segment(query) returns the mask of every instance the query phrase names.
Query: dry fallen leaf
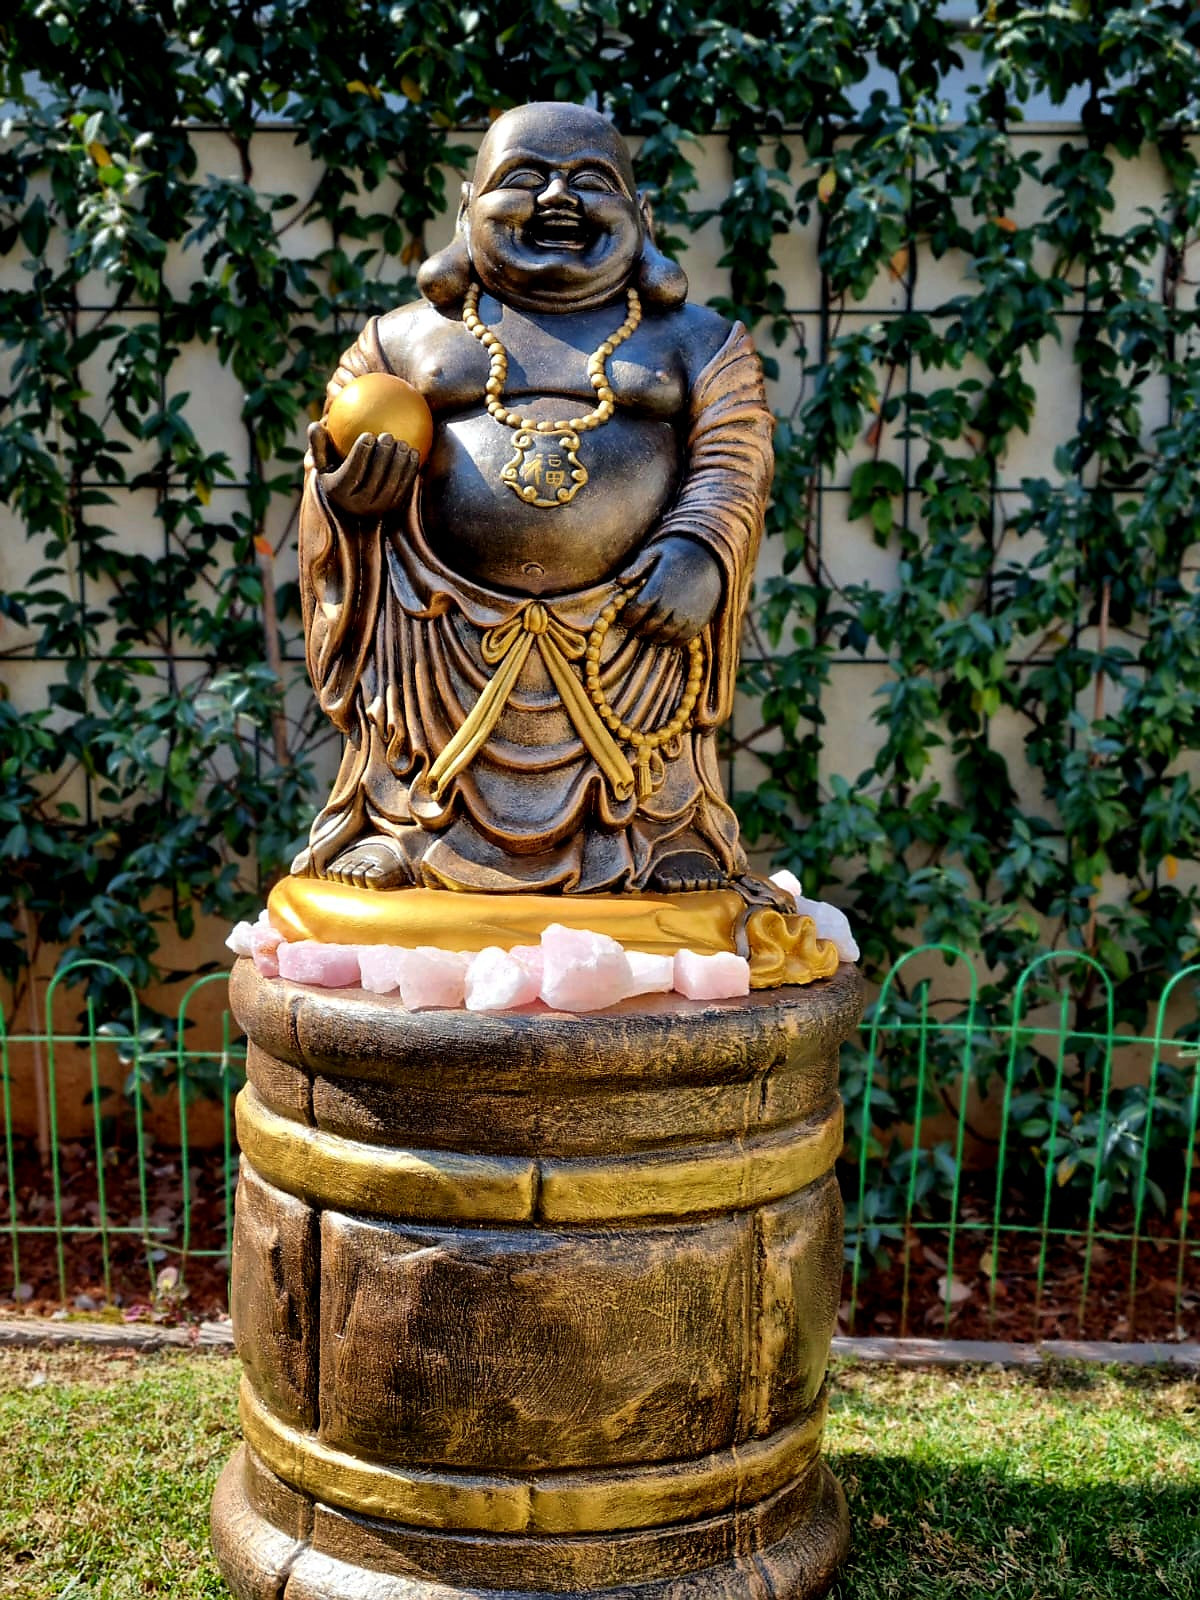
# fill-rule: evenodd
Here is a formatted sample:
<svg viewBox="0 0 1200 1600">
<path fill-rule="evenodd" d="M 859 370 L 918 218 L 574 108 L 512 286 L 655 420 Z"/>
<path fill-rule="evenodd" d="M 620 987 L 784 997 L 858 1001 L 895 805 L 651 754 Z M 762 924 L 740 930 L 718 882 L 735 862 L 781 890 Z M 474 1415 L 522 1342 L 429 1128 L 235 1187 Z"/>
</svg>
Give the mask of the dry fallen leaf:
<svg viewBox="0 0 1200 1600">
<path fill-rule="evenodd" d="M 956 1277 L 949 1278 L 944 1274 L 937 1279 L 938 1293 L 943 1303 L 948 1299 L 951 1305 L 959 1305 L 972 1298 L 972 1289 Z"/>
</svg>

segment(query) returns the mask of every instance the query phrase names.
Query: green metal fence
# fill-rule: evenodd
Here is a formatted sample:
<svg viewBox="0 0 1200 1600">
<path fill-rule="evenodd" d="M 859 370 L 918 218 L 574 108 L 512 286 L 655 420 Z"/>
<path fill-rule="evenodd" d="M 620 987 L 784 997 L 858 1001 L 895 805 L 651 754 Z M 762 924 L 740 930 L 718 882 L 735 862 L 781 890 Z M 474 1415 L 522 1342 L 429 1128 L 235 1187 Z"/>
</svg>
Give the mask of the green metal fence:
<svg viewBox="0 0 1200 1600">
<path fill-rule="evenodd" d="M 847 1268 L 843 1324 L 850 1331 L 1038 1336 L 1046 1332 L 1184 1338 L 1200 1335 L 1200 1175 L 1196 1171 L 1200 1096 L 1197 1012 L 1200 965 L 1171 977 L 1143 1029 L 1119 1019 L 1113 980 L 1095 960 L 1078 952 L 1047 951 L 1024 972 L 1011 995 L 998 994 L 968 956 L 946 944 L 914 949 L 890 971 L 843 1063 L 848 1135 L 841 1176 L 847 1203 Z M 236 1158 L 231 1104 L 244 1078 L 244 1044 L 223 1012 L 218 1047 L 200 1051 L 187 1043 L 197 994 L 226 975 L 204 976 L 186 990 L 174 1030 L 143 1024 L 136 996 L 125 986 L 128 1008 L 123 1024 L 104 1023 L 86 1000 L 75 1031 L 53 1027 L 69 974 L 60 972 L 46 989 L 44 1030 L 17 1032 L 0 1015 L 0 1078 L 4 1131 L 0 1226 L 8 1238 L 9 1271 L 0 1266 L 0 1304 L 11 1294 L 41 1310 L 75 1304 L 80 1283 L 89 1289 L 86 1305 L 115 1306 L 109 1314 L 180 1316 L 186 1287 L 203 1279 L 207 1301 L 186 1307 L 200 1315 L 221 1302 L 230 1247 Z M 64 1142 L 61 1059 L 66 1046 L 86 1054 L 88 1132 Z M 31 1060 L 43 1104 L 41 1136 L 13 1131 L 13 1062 L 20 1049 L 27 1088 Z M 116 1062 L 123 1076 L 121 1091 L 105 1101 L 103 1064 Z M 195 1147 L 196 1110 L 209 1101 L 205 1148 Z M 162 1128 L 163 1094 L 178 1096 L 177 1124 Z M 165 1180 L 178 1206 L 158 1203 Z"/>
<path fill-rule="evenodd" d="M 213 984 L 227 985 L 227 973 L 214 973 L 197 979 L 182 995 L 171 1045 L 163 1047 L 164 1029 L 145 1023 L 134 991 L 118 968 L 88 960 L 56 974 L 45 989 L 45 1031 L 13 1032 L 0 1012 L 0 1103 L 4 1122 L 3 1229 L 9 1235 L 11 1285 L 0 1274 L 0 1295 L 7 1289 L 22 1300 L 21 1288 L 35 1289 L 22 1274 L 22 1244 L 34 1249 L 43 1240 L 53 1244 L 52 1284 L 49 1286 L 64 1305 L 70 1305 L 70 1246 L 80 1240 L 98 1241 L 104 1301 L 129 1300 L 129 1293 L 115 1295 L 113 1250 L 120 1240 L 133 1242 L 145 1263 L 141 1283 L 148 1304 L 161 1300 L 169 1283 L 172 1299 L 180 1304 L 190 1264 L 206 1261 L 227 1262 L 232 1242 L 234 1175 L 236 1173 L 232 1102 L 244 1081 L 245 1042 L 235 1032 L 228 1009 L 221 1011 L 221 1046 L 216 1050 L 195 1050 L 187 1045 L 191 1009 L 200 992 Z M 62 1140 L 60 1138 L 59 1053 L 64 1046 L 87 1050 L 89 1087 L 85 1099 L 91 1105 L 91 1158 L 95 1182 L 94 1214 L 85 1222 L 72 1221 L 64 1195 Z M 33 1198 L 48 1203 L 49 1221 L 30 1220 L 29 1212 L 44 1214 L 47 1206 L 21 1205 L 17 1143 L 13 1132 L 13 1047 L 26 1046 L 34 1053 L 35 1094 L 44 1101 L 44 1122 L 36 1160 L 43 1186 Z M 177 1225 L 156 1222 L 150 1185 L 156 1146 L 147 1133 L 147 1113 L 153 1095 L 169 1087 L 178 1098 L 177 1140 L 160 1142 L 177 1157 L 181 1203 Z M 94 1000 L 85 999 L 78 1032 L 55 1031 L 54 1019 L 60 988 L 97 968 L 118 989 L 125 988 L 127 1021 L 116 1024 L 97 1021 Z M 198 1164 L 192 1151 L 192 1108 L 200 1096 L 216 1099 L 220 1107 L 221 1139 L 216 1151 L 206 1150 Z M 193 1239 L 194 1177 L 219 1185 L 220 1223 L 217 1238 Z M 116 1208 L 110 1202 L 107 1169 L 114 1158 L 132 1164 L 136 1175 L 136 1206 Z M 113 1055 L 123 1070 L 121 1128 L 105 1113 L 101 1061 Z"/>
<path fill-rule="evenodd" d="M 1018 1263 L 1017 1286 L 1024 1294 L 1022 1328 L 1037 1338 L 1052 1289 L 1058 1331 L 1132 1337 L 1146 1327 L 1147 1251 L 1155 1253 L 1156 1334 L 1171 1338 L 1200 1336 L 1200 1189 L 1196 1167 L 1200 1095 L 1197 1010 L 1200 964 L 1188 967 L 1167 980 L 1144 1030 L 1118 1020 L 1116 985 L 1099 961 L 1078 951 L 1046 951 L 1023 971 L 1011 995 L 988 994 L 971 959 L 949 944 L 915 948 L 891 969 L 864 1021 L 861 1047 L 851 1047 L 843 1081 L 850 1135 L 847 1327 L 853 1332 L 860 1317 L 862 1292 L 883 1247 L 891 1246 L 894 1321 L 901 1334 L 962 1324 L 962 1298 L 972 1294 L 960 1265 L 966 1250 L 979 1297 L 970 1331 L 991 1334 L 1007 1322 L 998 1303 L 1007 1261 Z M 931 1237 L 943 1248 L 937 1315 L 928 1307 L 919 1327 L 909 1313 L 914 1261 Z M 1118 1326 L 1097 1326 L 1095 1267 L 1105 1261 L 1109 1323 L 1113 1322 L 1114 1272 L 1121 1278 Z M 992 1111 L 992 1136 L 969 1139 L 973 1108 Z M 938 1001 L 936 994 L 956 974 L 958 998 Z M 982 1145 L 975 1168 L 965 1159 L 971 1142 Z M 1163 1252 L 1169 1256 L 1169 1293 L 1163 1297 Z M 1063 1271 L 1064 1246 L 1078 1261 Z"/>
</svg>

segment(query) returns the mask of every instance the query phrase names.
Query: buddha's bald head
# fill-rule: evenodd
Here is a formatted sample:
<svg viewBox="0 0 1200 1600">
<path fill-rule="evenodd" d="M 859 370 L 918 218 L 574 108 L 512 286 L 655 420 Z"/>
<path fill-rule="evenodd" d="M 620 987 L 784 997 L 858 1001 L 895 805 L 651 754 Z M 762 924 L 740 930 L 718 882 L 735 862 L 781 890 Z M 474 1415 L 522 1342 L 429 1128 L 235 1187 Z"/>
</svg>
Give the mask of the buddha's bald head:
<svg viewBox="0 0 1200 1600">
<path fill-rule="evenodd" d="M 688 282 L 681 268 L 661 255 L 654 246 L 648 209 L 638 193 L 628 147 L 609 121 L 594 110 L 565 102 L 536 102 L 504 112 L 488 129 L 478 152 L 473 182 L 465 185 L 456 241 L 424 264 L 417 278 L 423 293 L 437 306 L 458 305 L 472 277 L 503 302 L 543 312 L 582 310 L 618 299 L 626 288 L 636 284 L 648 309 L 670 309 L 685 300 Z"/>
<path fill-rule="evenodd" d="M 491 125 L 481 145 L 465 211 L 464 225 L 473 267 L 484 287 L 508 301 L 547 311 L 601 304 L 619 295 L 634 274 L 646 234 L 628 148 L 611 124 L 596 111 L 568 103 L 538 102 L 507 111 Z"/>
<path fill-rule="evenodd" d="M 628 198 L 635 201 L 637 194 L 631 157 L 625 141 L 606 118 L 591 108 L 564 102 L 534 102 L 511 109 L 497 118 L 488 128 L 476 158 L 474 185 L 477 190 L 487 187 L 492 178 L 513 155 L 536 152 L 541 158 L 570 162 L 590 156 L 607 167 Z"/>
</svg>

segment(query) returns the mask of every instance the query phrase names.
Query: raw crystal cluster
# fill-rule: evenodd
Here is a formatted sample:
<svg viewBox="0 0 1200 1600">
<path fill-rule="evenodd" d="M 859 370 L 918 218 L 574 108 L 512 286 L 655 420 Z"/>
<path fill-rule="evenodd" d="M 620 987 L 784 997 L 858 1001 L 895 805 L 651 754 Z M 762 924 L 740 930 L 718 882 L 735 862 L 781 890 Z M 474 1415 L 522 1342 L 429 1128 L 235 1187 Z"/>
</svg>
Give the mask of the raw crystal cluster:
<svg viewBox="0 0 1200 1600">
<path fill-rule="evenodd" d="M 326 988 L 359 987 L 374 993 L 397 993 L 406 1009 L 463 1008 L 472 1011 L 504 1011 L 541 1002 L 555 1010 L 574 1012 L 596 1011 L 636 996 L 674 991 L 692 999 L 727 999 L 749 993 L 749 963 L 734 953 L 699 955 L 684 950 L 673 956 L 627 951 L 609 936 L 552 925 L 545 930 L 539 946 L 519 946 L 507 951 L 494 946 L 472 954 L 431 947 L 356 946 L 285 940 L 270 925 L 265 911 L 256 923 L 239 923 L 226 942 L 234 953 L 252 958 L 262 974 Z"/>
<path fill-rule="evenodd" d="M 750 992 L 749 962 L 732 951 L 706 955 L 682 949 L 673 955 L 628 951 L 607 935 L 552 924 L 542 934 L 540 944 L 503 949 L 495 945 L 473 954 L 429 946 L 413 948 L 284 940 L 263 911 L 256 923 L 239 922 L 226 943 L 235 954 L 253 959 L 261 974 L 325 988 L 360 988 L 376 994 L 397 993 L 406 1009 L 447 1008 L 483 1012 L 507 1011 L 540 1002 L 558 1011 L 592 1012 L 640 995 L 674 992 L 695 1000 L 727 1000 Z M 798 880 L 782 871 L 772 881 L 795 895 L 798 913 L 813 917 L 819 936 L 833 941 L 842 960 L 855 961 L 859 952 L 844 914 L 834 906 L 804 898 Z"/>
</svg>

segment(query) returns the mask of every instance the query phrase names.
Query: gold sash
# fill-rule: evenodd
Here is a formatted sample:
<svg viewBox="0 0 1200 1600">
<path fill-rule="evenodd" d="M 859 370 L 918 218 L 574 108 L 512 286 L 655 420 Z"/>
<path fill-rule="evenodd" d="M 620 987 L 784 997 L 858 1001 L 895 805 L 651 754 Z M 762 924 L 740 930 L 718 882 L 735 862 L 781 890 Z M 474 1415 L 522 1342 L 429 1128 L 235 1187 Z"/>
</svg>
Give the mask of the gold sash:
<svg viewBox="0 0 1200 1600">
<path fill-rule="evenodd" d="M 484 662 L 497 668 L 463 723 L 432 765 L 427 779 L 434 798 L 440 801 L 453 778 L 470 764 L 489 739 L 515 685 L 535 642 L 565 709 L 582 742 L 608 782 L 617 801 L 624 801 L 633 794 L 635 783 L 632 767 L 605 727 L 569 663 L 583 658 L 587 648 L 587 637 L 557 620 L 543 603 L 531 599 L 510 618 L 485 632 L 480 644 Z"/>
</svg>

